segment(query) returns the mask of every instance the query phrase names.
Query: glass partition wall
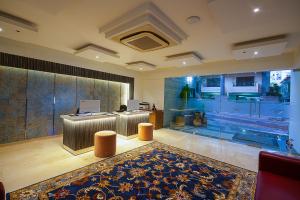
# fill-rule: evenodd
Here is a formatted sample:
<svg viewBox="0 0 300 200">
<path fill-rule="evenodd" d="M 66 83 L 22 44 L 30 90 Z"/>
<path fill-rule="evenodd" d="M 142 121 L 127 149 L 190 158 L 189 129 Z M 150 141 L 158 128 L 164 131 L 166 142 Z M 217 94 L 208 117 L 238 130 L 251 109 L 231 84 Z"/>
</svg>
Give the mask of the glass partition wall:
<svg viewBox="0 0 300 200">
<path fill-rule="evenodd" d="M 173 129 L 195 134 L 228 140 L 253 146 L 287 152 L 289 150 L 286 144 L 289 138 L 289 112 L 290 90 L 290 70 L 283 71 L 274 71 L 250 73 L 230 74 L 203 76 L 178 77 L 165 79 L 165 107 L 164 126 Z"/>
</svg>

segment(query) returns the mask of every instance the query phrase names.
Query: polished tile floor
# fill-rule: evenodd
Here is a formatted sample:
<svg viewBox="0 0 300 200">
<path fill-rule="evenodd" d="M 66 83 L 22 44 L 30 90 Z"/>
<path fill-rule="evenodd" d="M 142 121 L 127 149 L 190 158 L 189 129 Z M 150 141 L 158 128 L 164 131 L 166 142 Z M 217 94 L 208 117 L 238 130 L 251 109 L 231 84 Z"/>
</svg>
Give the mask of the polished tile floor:
<svg viewBox="0 0 300 200">
<path fill-rule="evenodd" d="M 7 193 L 21 188 L 50 178 L 61 174 L 87 165 L 102 160 L 99 158 L 94 157 L 93 151 L 88 152 L 77 156 L 72 155 L 62 147 L 62 136 L 57 136 L 53 137 L 49 137 L 4 145 L 0 145 L 0 179 L 5 185 Z M 234 143 L 227 141 L 196 135 L 168 129 L 161 129 L 154 132 L 154 140 L 171 145 L 208 157 L 231 164 L 257 172 L 258 154 L 261 149 L 241 144 Z M 149 143 L 150 142 L 140 141 L 136 138 L 127 140 L 118 136 L 117 141 L 117 154 L 124 152 Z"/>
</svg>

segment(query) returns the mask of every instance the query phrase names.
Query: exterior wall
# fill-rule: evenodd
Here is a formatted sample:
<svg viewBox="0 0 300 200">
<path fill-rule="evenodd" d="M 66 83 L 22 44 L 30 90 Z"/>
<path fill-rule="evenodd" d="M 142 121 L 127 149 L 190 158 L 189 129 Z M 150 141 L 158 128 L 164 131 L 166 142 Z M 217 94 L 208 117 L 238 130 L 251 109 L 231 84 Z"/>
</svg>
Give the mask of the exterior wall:
<svg viewBox="0 0 300 200">
<path fill-rule="evenodd" d="M 262 74 L 260 73 L 243 73 L 239 74 L 235 74 L 225 75 L 225 93 L 238 92 L 245 92 L 256 93 L 260 92 L 260 87 L 262 84 Z M 255 86 L 248 86 L 242 87 L 234 86 L 236 83 L 236 77 L 242 77 L 245 76 L 255 76 Z"/>
</svg>

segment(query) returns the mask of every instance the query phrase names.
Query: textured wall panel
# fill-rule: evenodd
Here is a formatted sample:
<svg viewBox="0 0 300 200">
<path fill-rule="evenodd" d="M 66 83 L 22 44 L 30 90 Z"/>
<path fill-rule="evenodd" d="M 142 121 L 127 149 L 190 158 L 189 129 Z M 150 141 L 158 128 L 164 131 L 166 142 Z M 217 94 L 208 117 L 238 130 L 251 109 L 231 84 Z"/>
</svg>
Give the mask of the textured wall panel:
<svg viewBox="0 0 300 200">
<path fill-rule="evenodd" d="M 77 109 L 76 104 L 76 77 L 74 76 L 70 76 L 66 75 L 56 74 L 55 77 L 55 95 L 54 116 L 54 134 L 61 134 L 63 129 L 63 122 L 61 118 L 60 119 L 60 115 L 64 114 L 68 114 L 75 113 Z"/>
<path fill-rule="evenodd" d="M 94 98 L 94 79 L 87 78 L 77 77 L 77 107 L 79 107 L 79 104 L 80 100 L 93 100 Z"/>
<path fill-rule="evenodd" d="M 97 79 L 114 81 L 118 82 L 129 83 L 130 85 L 130 98 L 133 98 L 134 90 L 134 78 L 103 72 L 82 68 L 63 64 L 57 63 L 41 60 L 20 56 L 4 53 L 0 52 L 0 65 L 20 68 L 40 71 L 49 72 L 60 74 L 70 75 L 82 77 L 93 78 Z"/>
<path fill-rule="evenodd" d="M 121 83 L 121 104 L 127 105 L 127 101 L 130 97 L 129 88 L 129 84 L 125 83 Z"/>
<path fill-rule="evenodd" d="M 101 80 L 95 79 L 94 96 L 94 98 L 95 100 L 100 99 L 100 108 L 101 112 L 108 112 L 108 81 Z"/>
<path fill-rule="evenodd" d="M 63 74 L 57 74 L 45 72 L 44 71 L 52 72 L 52 67 L 56 67 L 57 73 L 67 73 L 71 74 L 79 71 L 81 76 L 86 76 L 85 69 L 77 69 L 74 71 L 68 71 L 70 66 L 65 66 L 54 63 L 0 53 L 0 63 L 6 63 L 11 67 L 0 66 L 0 143 L 7 143 L 27 139 L 61 133 L 62 127 L 60 116 L 62 114 L 74 113 L 79 105 L 79 99 L 101 99 L 101 111 L 114 111 L 119 109 L 121 102 L 126 102 L 125 87 L 119 82 L 112 82 L 106 81 L 111 79 L 133 83 L 133 78 L 112 75 L 100 72 L 95 74 L 92 70 L 89 76 L 96 78 L 100 78 L 104 74 L 106 80 L 93 79 L 89 78 L 70 76 Z M 29 69 L 34 69 L 39 71 L 27 70 Z M 56 97 L 54 106 L 54 94 Z"/>
<path fill-rule="evenodd" d="M 53 101 L 54 93 L 53 95 L 54 87 L 54 74 L 52 73 L 42 72 L 29 70 L 28 72 L 27 101 L 27 139 L 43 136 L 52 135 L 53 133 Z"/>
<path fill-rule="evenodd" d="M 19 101 L 12 100 L 6 101 L 8 100 L 0 100 L 0 143 L 4 143 L 13 142 L 26 139 L 25 138 L 25 119 L 26 101 L 17 100 Z"/>
<path fill-rule="evenodd" d="M 27 74 L 28 70 L 15 68 L 10 68 L 10 86 L 9 84 L 10 92 L 10 99 L 25 101 L 26 99 L 27 78 Z"/>
<path fill-rule="evenodd" d="M 0 66 L 0 99 L 9 99 L 9 68 Z"/>
<path fill-rule="evenodd" d="M 0 67 L 0 143 L 4 143 L 13 142 L 25 139 L 25 124 L 26 102 L 26 90 L 27 70 L 20 69 L 14 68 Z"/>
<path fill-rule="evenodd" d="M 109 93 L 108 91 L 109 97 L 109 112 L 113 112 L 114 111 L 119 110 L 121 102 L 121 90 L 120 83 L 116 82 L 113 82 L 109 81 L 108 86 Z"/>
</svg>

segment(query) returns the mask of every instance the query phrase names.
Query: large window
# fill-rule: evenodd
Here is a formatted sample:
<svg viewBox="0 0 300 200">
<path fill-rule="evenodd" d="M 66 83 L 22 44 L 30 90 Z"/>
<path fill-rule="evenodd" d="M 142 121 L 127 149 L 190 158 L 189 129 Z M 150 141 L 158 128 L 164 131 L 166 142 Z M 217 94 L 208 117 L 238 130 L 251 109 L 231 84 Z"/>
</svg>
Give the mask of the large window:
<svg viewBox="0 0 300 200">
<path fill-rule="evenodd" d="M 255 82 L 253 81 L 255 81 L 255 77 L 253 76 L 247 76 L 245 77 L 236 77 L 236 86 L 254 86 Z"/>
<path fill-rule="evenodd" d="M 220 78 L 219 77 L 215 77 L 213 78 L 207 78 L 207 83 L 206 87 L 220 87 Z"/>
<path fill-rule="evenodd" d="M 235 74 L 230 74 L 203 76 L 185 77 L 167 78 L 165 85 L 165 105 L 164 126 L 190 133 L 202 135 L 216 138 L 220 138 L 236 142 L 240 142 L 259 147 L 280 150 L 284 151 L 289 134 L 289 118 L 290 84 L 290 70 L 285 71 L 278 71 Z M 193 92 L 195 95 L 189 95 Z"/>
</svg>

